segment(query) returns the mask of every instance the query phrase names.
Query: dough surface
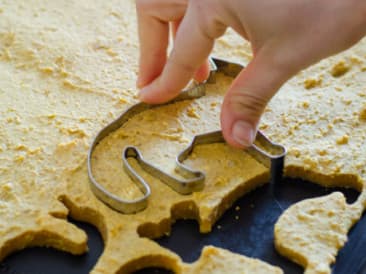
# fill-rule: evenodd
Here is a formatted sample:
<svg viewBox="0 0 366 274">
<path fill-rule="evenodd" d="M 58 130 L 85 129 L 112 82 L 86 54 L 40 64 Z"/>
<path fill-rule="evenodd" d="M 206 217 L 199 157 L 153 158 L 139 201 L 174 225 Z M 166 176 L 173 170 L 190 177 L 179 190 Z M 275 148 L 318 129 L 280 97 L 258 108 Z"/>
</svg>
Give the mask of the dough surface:
<svg viewBox="0 0 366 274">
<path fill-rule="evenodd" d="M 87 250 L 85 233 L 67 221 L 67 216 L 96 225 L 105 242 L 105 248 L 92 273 L 127 273 L 144 267 L 162 266 L 178 273 L 281 273 L 280 269 L 260 261 L 213 247 L 205 247 L 198 262 L 186 264 L 174 253 L 162 247 L 151 239 L 169 233 L 171 224 L 178 218 L 193 218 L 199 222 L 201 232 L 208 233 L 215 222 L 237 198 L 268 181 L 269 171 L 244 152 L 233 149 L 224 144 L 201 145 L 197 148 L 185 163 L 208 174 L 204 190 L 190 195 L 179 195 L 157 179 L 141 171 L 151 187 L 152 193 L 147 210 L 134 215 L 123 215 L 112 210 L 96 199 L 90 190 L 86 167 L 86 154 L 92 139 L 100 129 L 137 101 L 135 85 L 137 71 L 138 49 L 134 1 L 85 1 L 50 1 L 34 0 L 25 2 L 4 0 L 0 4 L 0 194 L 0 259 L 17 250 L 36 245 L 53 247 L 79 255 Z M 348 51 L 329 59 L 299 74 L 285 85 L 268 106 L 260 127 L 271 139 L 286 146 L 290 150 L 286 162 L 285 175 L 307 179 L 326 186 L 349 186 L 361 191 L 365 190 L 366 168 L 365 137 L 366 133 L 365 102 L 366 39 Z M 174 157 L 187 145 L 194 135 L 219 129 L 219 112 L 222 98 L 232 79 L 219 74 L 216 84 L 207 85 L 207 95 L 197 100 L 184 101 L 145 112 L 132 118 L 127 124 L 103 140 L 92 157 L 96 175 L 105 187 L 122 197 L 131 198 L 142 195 L 122 170 L 119 158 L 124 144 L 138 145 L 146 159 L 168 172 L 174 173 Z M 323 244 L 324 253 L 334 256 L 344 243 L 349 229 L 360 217 L 366 205 L 364 191 L 355 205 L 347 205 L 339 194 L 313 200 L 304 201 L 287 210 L 276 225 L 276 246 L 280 252 L 308 268 L 308 261 L 318 274 L 335 260 L 329 257 L 321 261 L 311 260 L 310 255 L 282 237 L 283 226 L 292 223 L 288 228 L 295 238 L 300 228 L 307 228 L 303 241 L 319 234 L 318 229 L 331 225 L 333 218 L 314 218 L 312 227 L 305 221 L 291 222 L 300 214 L 303 206 L 317 208 L 319 203 L 340 205 L 343 218 L 335 227 L 338 235 Z M 230 30 L 215 46 L 215 54 L 235 61 L 250 62 L 250 47 Z M 322 214 L 330 212 L 328 206 Z"/>
</svg>

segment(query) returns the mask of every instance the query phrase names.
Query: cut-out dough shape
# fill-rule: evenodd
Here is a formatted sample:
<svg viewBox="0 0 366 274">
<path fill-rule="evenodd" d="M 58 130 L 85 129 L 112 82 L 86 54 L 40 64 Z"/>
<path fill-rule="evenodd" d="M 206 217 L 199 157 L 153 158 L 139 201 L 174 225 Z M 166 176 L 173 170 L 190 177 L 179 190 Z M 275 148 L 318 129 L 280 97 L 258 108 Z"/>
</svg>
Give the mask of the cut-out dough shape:
<svg viewBox="0 0 366 274">
<path fill-rule="evenodd" d="M 343 247 L 347 239 L 347 233 L 352 226 L 361 216 L 364 208 L 363 205 L 366 200 L 366 192 L 363 192 L 355 203 L 350 205 L 346 203 L 345 198 L 341 192 L 335 192 L 324 197 L 309 199 L 299 202 L 286 210 L 279 219 L 275 226 L 275 241 L 276 249 L 283 255 L 304 267 L 306 274 L 326 274 L 331 273 L 330 265 L 335 262 L 335 257 L 339 249 Z"/>
</svg>

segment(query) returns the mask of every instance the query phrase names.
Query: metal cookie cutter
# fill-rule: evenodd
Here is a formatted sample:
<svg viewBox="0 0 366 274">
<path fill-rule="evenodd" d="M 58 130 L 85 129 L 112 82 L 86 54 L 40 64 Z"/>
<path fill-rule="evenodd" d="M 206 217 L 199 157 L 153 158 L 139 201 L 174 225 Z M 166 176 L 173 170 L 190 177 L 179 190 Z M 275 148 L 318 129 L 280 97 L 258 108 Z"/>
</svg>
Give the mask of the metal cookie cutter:
<svg viewBox="0 0 366 274">
<path fill-rule="evenodd" d="M 146 182 L 134 169 L 130 164 L 128 158 L 135 158 L 143 169 L 155 177 L 159 178 L 176 191 L 182 194 L 186 194 L 203 189 L 205 176 L 202 172 L 192 170 L 188 167 L 177 163 L 178 169 L 182 174 L 186 175 L 185 179 L 178 179 L 166 173 L 144 160 L 139 151 L 136 147 L 130 146 L 124 148 L 122 155 L 122 160 L 124 169 L 130 177 L 137 185 L 143 194 L 143 197 L 132 200 L 123 199 L 110 192 L 101 185 L 96 179 L 93 174 L 92 167 L 92 155 L 96 146 L 98 145 L 100 141 L 122 126 L 134 116 L 147 110 L 162 106 L 160 105 L 151 105 L 144 103 L 139 103 L 130 107 L 115 120 L 101 130 L 94 139 L 89 149 L 87 159 L 88 174 L 91 188 L 96 197 L 112 208 L 118 211 L 126 214 L 135 213 L 144 209 L 147 207 L 147 200 L 150 195 L 151 191 L 149 186 Z M 166 104 L 170 104 L 179 101 L 198 98 L 205 95 L 205 82 L 198 84 L 193 84 L 193 86 L 185 90 L 175 99 Z M 210 77 L 206 82 L 213 82 L 213 73 L 216 69 L 215 63 L 210 58 L 211 72 Z"/>
<path fill-rule="evenodd" d="M 138 103 L 128 109 L 123 113 L 114 121 L 101 130 L 94 139 L 88 153 L 87 162 L 88 172 L 91 188 L 94 193 L 99 199 L 112 208 L 124 214 L 129 214 L 139 212 L 147 207 L 147 200 L 151 193 L 150 187 L 147 183 L 130 164 L 128 158 L 134 158 L 144 170 L 153 176 L 158 178 L 174 190 L 181 194 L 189 194 L 195 191 L 202 190 L 204 186 L 205 174 L 200 171 L 195 171 L 182 163 L 190 154 L 196 145 L 223 142 L 225 141 L 220 131 L 217 131 L 195 136 L 189 146 L 176 157 L 176 171 L 184 178 L 178 178 L 166 173 L 157 167 L 144 160 L 137 148 L 132 146 L 125 147 L 122 154 L 123 167 L 132 180 L 137 184 L 144 196 L 138 199 L 130 200 L 122 199 L 105 189 L 93 176 L 91 160 L 94 149 L 103 138 L 119 128 L 130 119 L 134 116 L 146 110 L 158 107 L 158 105 L 150 105 L 143 103 Z M 282 177 L 282 173 L 286 151 L 285 147 L 273 143 L 269 140 L 260 132 L 258 132 L 254 144 L 246 151 L 271 170 L 271 175 L 272 181 L 278 180 Z M 215 71 L 221 72 L 229 76 L 234 77 L 243 69 L 242 65 L 215 58 L 211 58 L 211 73 L 207 82 L 215 82 Z M 198 98 L 205 94 L 205 82 L 194 86 L 184 91 L 174 100 L 169 102 L 168 104 L 183 100 Z"/>
</svg>

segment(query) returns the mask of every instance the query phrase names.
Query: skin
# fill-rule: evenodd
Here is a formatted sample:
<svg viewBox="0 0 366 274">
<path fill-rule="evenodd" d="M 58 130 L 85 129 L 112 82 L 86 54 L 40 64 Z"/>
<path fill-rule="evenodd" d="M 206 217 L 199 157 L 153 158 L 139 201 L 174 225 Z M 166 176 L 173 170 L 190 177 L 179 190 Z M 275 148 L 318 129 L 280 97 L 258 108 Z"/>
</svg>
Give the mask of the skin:
<svg viewBox="0 0 366 274">
<path fill-rule="evenodd" d="M 327 57 L 343 51 L 358 42 L 366 33 L 366 0 L 279 0 L 273 1 L 265 0 L 136 0 L 138 20 L 140 47 L 139 76 L 136 84 L 140 90 L 139 96 L 142 101 L 153 104 L 163 103 L 176 97 L 192 78 L 202 82 L 209 74 L 207 59 L 217 38 L 223 35 L 227 27 L 230 27 L 251 43 L 253 58 L 246 68 L 238 75 L 227 92 L 221 110 L 221 125 L 224 137 L 230 145 L 241 148 L 250 146 L 254 140 L 259 120 L 268 102 L 284 83 L 299 71 Z M 175 36 L 173 49 L 167 58 L 167 51 L 170 28 Z"/>
</svg>

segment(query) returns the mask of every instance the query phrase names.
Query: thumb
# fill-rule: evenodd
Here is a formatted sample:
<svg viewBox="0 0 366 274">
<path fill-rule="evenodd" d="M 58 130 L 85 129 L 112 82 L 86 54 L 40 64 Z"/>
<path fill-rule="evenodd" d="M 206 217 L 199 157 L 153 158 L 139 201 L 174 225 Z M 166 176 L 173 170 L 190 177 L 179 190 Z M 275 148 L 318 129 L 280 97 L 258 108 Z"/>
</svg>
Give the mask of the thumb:
<svg viewBox="0 0 366 274">
<path fill-rule="evenodd" d="M 285 81 L 291 77 L 292 73 L 273 62 L 273 58 L 269 58 L 258 53 L 245 69 L 243 69 L 233 82 L 228 91 L 224 99 L 221 112 L 221 125 L 224 138 L 231 146 L 242 148 L 250 146 L 254 141 L 256 134 L 258 124 L 261 116 L 265 108 L 269 101 Z"/>
</svg>

